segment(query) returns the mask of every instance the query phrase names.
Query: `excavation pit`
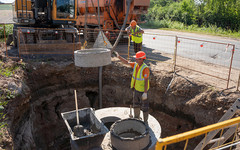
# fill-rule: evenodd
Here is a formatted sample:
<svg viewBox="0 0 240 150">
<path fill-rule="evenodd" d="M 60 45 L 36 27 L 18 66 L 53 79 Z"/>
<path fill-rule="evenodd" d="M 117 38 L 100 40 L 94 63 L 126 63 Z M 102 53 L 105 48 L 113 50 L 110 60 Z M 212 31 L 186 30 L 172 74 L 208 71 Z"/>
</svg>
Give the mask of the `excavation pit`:
<svg viewBox="0 0 240 150">
<path fill-rule="evenodd" d="M 146 149 L 150 142 L 150 138 L 149 129 L 143 121 L 135 119 L 129 119 L 120 120 L 116 122 L 112 125 L 110 130 L 111 136 L 111 143 L 113 147 L 119 150 L 130 149 L 139 150 Z"/>
<path fill-rule="evenodd" d="M 104 138 L 105 134 L 109 131 L 95 116 L 92 109 L 90 108 L 85 108 L 83 109 L 79 109 L 78 111 L 80 123 L 81 126 L 83 126 L 83 134 L 80 134 L 83 136 L 76 136 L 73 131 L 77 123 L 76 118 L 76 111 L 72 111 L 63 113 L 61 113 L 63 119 L 69 131 L 71 139 L 70 138 L 71 144 L 71 148 L 72 150 L 85 149 L 99 148 Z"/>
<path fill-rule="evenodd" d="M 74 52 L 74 56 L 75 66 L 82 67 L 98 67 L 105 66 L 111 64 L 111 51 L 109 49 L 99 48 L 92 48 L 94 49 L 90 49 L 78 50 Z"/>
</svg>

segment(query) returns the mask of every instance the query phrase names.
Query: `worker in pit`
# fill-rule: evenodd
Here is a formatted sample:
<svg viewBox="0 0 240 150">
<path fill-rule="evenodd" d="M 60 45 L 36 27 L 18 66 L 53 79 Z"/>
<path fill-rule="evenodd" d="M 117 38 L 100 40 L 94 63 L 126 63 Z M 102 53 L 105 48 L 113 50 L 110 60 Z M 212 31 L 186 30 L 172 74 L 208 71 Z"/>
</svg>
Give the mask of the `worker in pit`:
<svg viewBox="0 0 240 150">
<path fill-rule="evenodd" d="M 133 73 L 131 81 L 131 89 L 133 89 L 133 102 L 134 114 L 134 118 L 136 118 L 140 119 L 140 108 L 143 112 L 143 119 L 145 123 L 148 123 L 149 107 L 149 102 L 147 98 L 147 94 L 149 89 L 149 75 L 150 73 L 149 68 L 144 62 L 144 61 L 146 58 L 146 54 L 142 51 L 137 52 L 135 58 L 136 62 L 130 62 L 125 59 L 119 55 L 115 50 L 114 53 L 124 64 L 127 64 L 133 68 Z"/>
<path fill-rule="evenodd" d="M 136 54 L 139 50 L 140 52 L 142 48 L 142 34 L 144 33 L 143 29 L 138 26 L 136 21 L 134 20 L 132 20 L 129 27 L 126 28 L 128 35 L 132 34 L 131 35 L 134 47 L 134 51 Z"/>
</svg>

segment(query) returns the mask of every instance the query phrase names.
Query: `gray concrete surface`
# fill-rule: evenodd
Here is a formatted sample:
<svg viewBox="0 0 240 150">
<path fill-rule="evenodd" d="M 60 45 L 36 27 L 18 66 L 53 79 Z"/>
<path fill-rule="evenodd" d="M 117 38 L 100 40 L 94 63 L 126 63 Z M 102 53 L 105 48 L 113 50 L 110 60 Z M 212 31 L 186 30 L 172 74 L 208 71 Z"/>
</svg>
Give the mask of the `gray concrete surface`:
<svg viewBox="0 0 240 150">
<path fill-rule="evenodd" d="M 97 110 L 95 112 L 96 117 L 100 120 L 106 125 L 106 123 L 110 122 L 114 122 L 117 120 L 121 119 L 125 119 L 129 118 L 130 112 L 130 108 L 124 107 L 111 107 L 109 108 L 105 108 Z M 154 150 L 155 149 L 155 145 L 157 141 L 158 137 L 159 139 L 161 135 L 161 127 L 159 123 L 153 116 L 149 115 L 148 124 L 149 122 L 149 130 L 151 142 L 148 149 L 150 150 Z M 102 149 L 106 150 L 110 150 L 111 148 L 109 147 L 110 139 L 110 132 L 108 132 L 105 136 L 101 146 L 102 146 Z M 141 110 L 140 117 L 143 118 L 143 114 Z"/>
<path fill-rule="evenodd" d="M 93 48 L 106 48 L 111 49 L 114 47 L 112 45 L 109 41 L 105 35 L 102 31 L 100 31 L 95 42 L 93 46 Z"/>
<path fill-rule="evenodd" d="M 131 149 L 132 150 L 139 150 L 146 149 L 150 143 L 150 137 L 148 128 L 144 123 L 143 121 L 131 118 L 129 119 L 120 120 L 114 123 L 111 127 L 110 133 L 111 137 L 111 145 L 115 148 L 119 150 Z"/>
<path fill-rule="evenodd" d="M 76 66 L 81 67 L 98 67 L 105 66 L 111 64 L 111 51 L 109 49 L 99 48 L 94 48 L 92 49 L 78 50 L 74 52 L 74 61 Z"/>
</svg>

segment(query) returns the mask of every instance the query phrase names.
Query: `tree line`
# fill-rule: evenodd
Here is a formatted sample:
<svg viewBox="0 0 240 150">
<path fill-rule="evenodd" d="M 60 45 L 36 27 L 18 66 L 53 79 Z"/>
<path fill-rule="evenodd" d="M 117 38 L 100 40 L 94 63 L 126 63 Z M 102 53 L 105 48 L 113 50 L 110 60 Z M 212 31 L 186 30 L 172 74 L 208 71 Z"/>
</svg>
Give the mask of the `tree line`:
<svg viewBox="0 0 240 150">
<path fill-rule="evenodd" d="M 214 25 L 221 28 L 228 30 L 235 31 L 239 31 L 240 27 L 240 0 L 150 0 L 150 7 L 147 14 L 145 16 L 147 21 L 155 21 L 166 20 L 182 22 L 186 25 L 196 25 L 199 27 L 208 27 Z"/>
</svg>

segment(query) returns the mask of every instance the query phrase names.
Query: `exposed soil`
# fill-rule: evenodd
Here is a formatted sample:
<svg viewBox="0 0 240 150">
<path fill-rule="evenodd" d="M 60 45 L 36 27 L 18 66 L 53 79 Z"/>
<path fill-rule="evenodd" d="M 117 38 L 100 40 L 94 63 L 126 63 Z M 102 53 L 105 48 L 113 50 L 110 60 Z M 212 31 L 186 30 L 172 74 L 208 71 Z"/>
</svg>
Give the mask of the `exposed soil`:
<svg viewBox="0 0 240 150">
<path fill-rule="evenodd" d="M 8 126 L 0 130 L 0 149 L 45 149 L 70 149 L 69 134 L 61 116 L 61 112 L 75 110 L 73 89 L 77 90 L 79 101 L 79 108 L 90 107 L 98 108 L 98 68 L 77 68 L 71 59 L 52 60 L 14 60 L 5 57 L 3 50 L 4 46 L 0 43 L 0 57 L 1 65 L 6 68 L 19 66 L 9 78 L 0 74 L 0 92 L 1 96 L 10 91 L 15 95 L 6 99 L 9 103 L 4 109 L 8 119 Z M 232 70 L 232 78 L 230 89 L 226 90 L 226 83 L 221 80 L 188 70 L 177 67 L 177 74 L 167 92 L 165 92 L 173 76 L 171 62 L 165 61 L 166 63 L 149 61 L 148 64 L 151 68 L 150 84 L 151 88 L 149 92 L 150 108 L 150 114 L 154 116 L 159 122 L 162 128 L 162 132 L 161 137 L 165 137 L 180 133 L 217 122 L 222 116 L 240 96 L 240 92 L 235 91 L 239 70 Z M 132 92 L 129 87 L 132 69 L 120 63 L 116 58 L 112 58 L 112 64 L 103 68 L 103 107 L 125 106 L 128 107 L 132 101 Z M 11 10 L 1 10 L 0 17 L 1 19 L 0 23 L 12 23 L 12 14 Z M 225 68 L 209 64 L 208 69 L 214 73 L 211 74 L 224 74 L 228 72 Z M 174 32 L 171 31 L 174 35 L 199 37 L 199 34 L 193 34 Z M 163 34 L 170 34 L 169 32 L 160 30 L 154 30 Z M 198 141 L 194 141 L 188 148 L 192 149 Z M 197 62 L 198 66 L 205 65 L 201 62 Z M 220 39 L 217 37 L 211 36 L 211 39 Z M 184 62 L 185 58 L 177 58 Z M 168 57 L 168 54 L 162 54 L 162 56 Z M 152 51 L 153 55 L 158 52 Z M 148 32 L 153 30 L 145 30 Z M 180 143 L 179 147 L 183 146 Z M 176 147 L 171 148 L 176 150 Z"/>
<path fill-rule="evenodd" d="M 61 112 L 71 111 L 75 109 L 73 89 L 77 90 L 79 101 L 79 108 L 90 107 L 99 108 L 98 99 L 98 68 L 80 68 L 76 67 L 71 59 L 60 59 L 37 60 L 12 60 L 1 55 L 1 61 L 4 62 L 5 67 L 16 66 L 21 66 L 9 77 L 1 76 L 0 82 L 2 95 L 7 89 L 15 93 L 15 97 L 10 99 L 5 110 L 7 114 L 8 120 L 7 132 L 3 132 L 0 142 L 0 146 L 5 149 L 12 146 L 16 149 L 70 149 L 69 134 L 61 116 Z M 151 67 L 151 71 L 150 82 L 151 88 L 149 92 L 150 108 L 150 114 L 154 116 L 159 122 L 162 128 L 162 133 L 161 137 L 164 137 L 187 131 L 217 122 L 222 116 L 238 98 L 240 94 L 232 89 L 228 90 L 223 90 L 223 88 L 217 88 L 201 74 L 198 77 L 196 73 L 184 70 L 179 70 L 167 92 L 165 92 L 173 76 L 171 70 L 161 69 L 165 65 L 158 65 L 147 62 Z M 123 106 L 128 107 L 132 101 L 132 92 L 129 87 L 132 72 L 131 68 L 126 66 L 119 62 L 118 58 L 112 57 L 112 64 L 103 68 L 103 107 Z M 194 78 L 187 76 L 195 74 Z M 190 144 L 191 148 L 195 145 Z"/>
</svg>

